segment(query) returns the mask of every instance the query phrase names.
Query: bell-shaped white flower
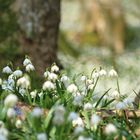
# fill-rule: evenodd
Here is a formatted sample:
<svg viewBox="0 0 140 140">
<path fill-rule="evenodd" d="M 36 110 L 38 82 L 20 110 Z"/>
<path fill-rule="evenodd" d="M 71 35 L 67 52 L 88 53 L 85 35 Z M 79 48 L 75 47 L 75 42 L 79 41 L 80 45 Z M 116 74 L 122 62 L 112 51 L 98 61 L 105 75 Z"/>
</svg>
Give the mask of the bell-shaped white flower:
<svg viewBox="0 0 140 140">
<path fill-rule="evenodd" d="M 110 78 L 111 77 L 117 77 L 118 76 L 117 72 L 113 69 L 111 69 L 108 74 Z"/>
<path fill-rule="evenodd" d="M 116 99 L 119 99 L 120 95 L 120 93 L 116 90 L 114 91 L 110 94 L 109 93 L 109 97 Z"/>
<path fill-rule="evenodd" d="M 79 135 L 78 140 L 92 140 L 92 138 L 88 137 L 80 136 Z"/>
<path fill-rule="evenodd" d="M 32 64 L 28 64 L 26 67 L 26 71 L 29 72 L 36 70 L 35 69 L 35 68 Z"/>
<path fill-rule="evenodd" d="M 54 82 L 58 79 L 58 76 L 54 73 L 49 73 L 48 76 L 48 80 L 50 80 Z"/>
<path fill-rule="evenodd" d="M 38 133 L 37 136 L 37 140 L 47 140 L 47 137 L 46 133 Z"/>
<path fill-rule="evenodd" d="M 3 68 L 2 72 L 7 74 L 11 74 L 12 72 L 11 68 L 8 66 L 7 66 Z"/>
<path fill-rule="evenodd" d="M 67 91 L 70 93 L 76 93 L 78 89 L 76 85 L 74 84 L 72 84 L 67 87 Z"/>
<path fill-rule="evenodd" d="M 106 76 L 107 74 L 107 72 L 103 69 L 102 68 L 99 72 L 99 76 Z"/>
<path fill-rule="evenodd" d="M 24 76 L 22 77 L 17 80 L 17 86 L 23 88 L 28 89 L 30 86 L 30 82 L 28 78 L 29 77 Z"/>
<path fill-rule="evenodd" d="M 51 67 L 51 72 L 58 72 L 59 70 L 59 68 L 56 64 Z"/>
<path fill-rule="evenodd" d="M 86 83 L 87 86 L 92 84 L 94 82 L 90 79 L 88 79 L 87 78 Z"/>
<path fill-rule="evenodd" d="M 47 72 L 44 72 L 44 77 L 47 78 L 49 76 L 50 72 L 49 71 L 45 71 Z"/>
<path fill-rule="evenodd" d="M 117 110 L 122 110 L 127 108 L 126 104 L 123 102 L 121 101 L 117 103 L 115 107 Z"/>
<path fill-rule="evenodd" d="M 75 112 L 70 112 L 69 117 L 68 115 L 68 120 L 71 121 L 72 121 L 78 118 L 79 117 L 77 113 Z"/>
<path fill-rule="evenodd" d="M 23 74 L 24 73 L 20 70 L 17 70 L 13 72 L 13 76 L 17 77 L 18 78 L 22 76 Z"/>
<path fill-rule="evenodd" d="M 3 127 L 4 128 L 0 128 L 0 137 L 1 138 L 1 136 L 4 136 L 2 138 L 5 138 L 0 140 L 7 140 L 8 134 L 9 134 L 7 129 Z"/>
<path fill-rule="evenodd" d="M 55 89 L 55 85 L 50 81 L 46 81 L 43 85 L 43 90 L 54 90 Z"/>
<path fill-rule="evenodd" d="M 83 132 L 84 130 L 84 128 L 80 126 L 76 126 L 78 127 L 75 127 L 74 132 L 75 135 L 77 135 Z"/>
<path fill-rule="evenodd" d="M 87 78 L 87 77 L 83 75 L 82 77 L 81 75 L 81 81 L 85 82 Z"/>
<path fill-rule="evenodd" d="M 105 130 L 105 134 L 109 135 L 117 132 L 117 129 L 115 125 L 110 123 L 106 125 Z"/>
<path fill-rule="evenodd" d="M 35 107 L 32 112 L 32 114 L 31 112 L 32 116 L 37 118 L 41 117 L 41 116 L 43 113 L 42 109 L 38 107 Z"/>
<path fill-rule="evenodd" d="M 65 83 L 69 81 L 69 80 L 68 76 L 63 75 L 60 80 L 61 82 Z"/>
<path fill-rule="evenodd" d="M 94 84 L 92 84 L 88 86 L 88 90 L 93 90 L 94 86 Z"/>
<path fill-rule="evenodd" d="M 74 96 L 73 104 L 76 106 L 81 106 L 82 105 L 83 97 L 82 95 L 76 95 L 78 96 Z"/>
<path fill-rule="evenodd" d="M 30 93 L 30 94 L 32 98 L 36 98 L 37 94 L 37 91 L 35 90 L 31 92 Z"/>
<path fill-rule="evenodd" d="M 60 105 L 56 107 L 54 112 L 53 123 L 56 125 L 62 125 L 64 122 L 64 118 L 65 110 L 64 106 Z"/>
<path fill-rule="evenodd" d="M 76 127 L 74 126 L 79 126 L 83 127 L 84 125 L 84 123 L 81 117 L 79 117 L 75 119 L 72 121 L 73 126 Z"/>
<path fill-rule="evenodd" d="M 5 107 L 9 107 L 7 108 L 14 107 L 15 106 L 18 100 L 17 96 L 13 94 L 10 94 L 5 98 L 4 103 Z"/>
<path fill-rule="evenodd" d="M 23 60 L 23 65 L 26 66 L 29 64 L 32 64 L 30 60 L 31 59 L 25 58 L 24 62 Z"/>
<path fill-rule="evenodd" d="M 93 72 L 92 76 L 93 80 L 94 78 L 98 78 L 100 75 L 98 74 L 100 73 L 96 71 L 94 72 Z"/>
<path fill-rule="evenodd" d="M 92 126 L 96 126 L 100 123 L 101 119 L 100 116 L 96 115 L 98 114 L 93 114 L 91 117 L 91 124 Z"/>
<path fill-rule="evenodd" d="M 88 102 L 89 103 L 84 104 L 84 110 L 86 110 L 87 111 L 92 109 L 93 108 L 92 104 Z"/>
</svg>

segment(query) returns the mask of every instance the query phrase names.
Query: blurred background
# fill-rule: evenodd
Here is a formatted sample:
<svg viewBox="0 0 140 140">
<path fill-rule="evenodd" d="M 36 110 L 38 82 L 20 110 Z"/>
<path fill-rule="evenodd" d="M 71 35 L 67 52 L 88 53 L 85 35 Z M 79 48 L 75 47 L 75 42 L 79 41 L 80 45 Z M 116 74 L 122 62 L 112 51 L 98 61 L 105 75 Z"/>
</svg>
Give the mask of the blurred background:
<svg viewBox="0 0 140 140">
<path fill-rule="evenodd" d="M 40 77 L 48 66 L 55 62 L 70 75 L 74 75 L 78 73 L 82 73 L 89 74 L 94 67 L 100 68 L 101 67 L 107 70 L 114 68 L 118 71 L 121 88 L 123 93 L 131 93 L 134 88 L 137 92 L 140 87 L 140 0 L 74 0 L 4 0 L 0 0 L 0 69 L 11 62 L 12 62 L 14 66 L 20 66 L 25 56 L 28 55 L 31 59 L 37 70 L 36 77 Z M 104 81 L 103 85 L 106 87 L 112 85 L 112 81 L 108 84 Z"/>
</svg>

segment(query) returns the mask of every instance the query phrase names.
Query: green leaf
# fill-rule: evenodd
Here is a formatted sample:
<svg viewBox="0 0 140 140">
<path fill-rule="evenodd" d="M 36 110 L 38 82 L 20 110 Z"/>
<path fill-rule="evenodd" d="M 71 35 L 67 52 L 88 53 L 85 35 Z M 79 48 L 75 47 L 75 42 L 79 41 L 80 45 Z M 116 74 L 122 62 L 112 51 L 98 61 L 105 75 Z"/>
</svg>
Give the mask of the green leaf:
<svg viewBox="0 0 140 140">
<path fill-rule="evenodd" d="M 97 102 L 95 106 L 95 108 L 97 108 L 104 96 L 109 92 L 111 88 L 107 90 L 101 97 Z"/>
</svg>

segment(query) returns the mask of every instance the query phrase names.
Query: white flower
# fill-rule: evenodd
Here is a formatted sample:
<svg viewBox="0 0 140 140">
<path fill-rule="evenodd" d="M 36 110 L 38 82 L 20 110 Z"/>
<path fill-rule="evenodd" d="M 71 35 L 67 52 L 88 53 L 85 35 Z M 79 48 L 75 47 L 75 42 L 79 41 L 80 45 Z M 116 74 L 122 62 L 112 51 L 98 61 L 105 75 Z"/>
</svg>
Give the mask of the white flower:
<svg viewBox="0 0 140 140">
<path fill-rule="evenodd" d="M 44 77 L 47 78 L 50 73 L 51 72 L 48 71 L 44 72 Z"/>
<path fill-rule="evenodd" d="M 70 93 L 76 93 L 78 89 L 76 85 L 74 84 L 72 84 L 67 87 L 67 91 Z"/>
<path fill-rule="evenodd" d="M 30 87 L 30 83 L 29 79 L 25 76 L 22 77 L 17 80 L 17 86 L 19 87 L 28 89 Z"/>
<path fill-rule="evenodd" d="M 117 77 L 118 76 L 117 72 L 113 69 L 110 70 L 108 75 L 110 76 L 108 77 Z"/>
<path fill-rule="evenodd" d="M 9 107 L 7 108 L 11 107 L 14 107 L 16 104 L 18 100 L 17 96 L 13 94 L 10 94 L 5 98 L 4 103 L 5 107 Z"/>
<path fill-rule="evenodd" d="M 44 133 L 41 133 L 37 134 L 37 140 L 47 140 L 47 135 Z"/>
<path fill-rule="evenodd" d="M 2 80 L 0 77 L 0 86 L 1 86 L 3 81 Z"/>
<path fill-rule="evenodd" d="M 115 109 L 121 110 L 126 109 L 126 104 L 123 102 L 118 102 L 115 107 L 117 108 Z"/>
<path fill-rule="evenodd" d="M 105 133 L 108 135 L 114 133 L 118 132 L 117 131 L 117 130 L 116 126 L 110 123 L 111 124 L 107 124 L 107 126 L 105 128 Z"/>
<path fill-rule="evenodd" d="M 59 67 L 57 65 L 53 65 L 51 68 L 51 72 L 58 72 L 59 71 Z"/>
<path fill-rule="evenodd" d="M 54 90 L 55 89 L 55 85 L 50 81 L 46 81 L 43 85 L 43 90 Z"/>
<path fill-rule="evenodd" d="M 35 107 L 32 112 L 32 116 L 37 118 L 41 117 L 41 116 L 43 113 L 42 109 L 38 107 Z"/>
<path fill-rule="evenodd" d="M 26 58 L 23 62 L 23 65 L 26 66 L 29 64 L 32 64 L 30 60 L 31 59 Z"/>
<path fill-rule="evenodd" d="M 28 64 L 26 67 L 26 71 L 28 72 L 36 70 L 35 69 L 35 68 L 32 64 Z"/>
<path fill-rule="evenodd" d="M 12 118 L 16 116 L 16 113 L 14 109 L 12 108 L 8 108 L 7 112 L 7 116 L 8 118 Z"/>
<path fill-rule="evenodd" d="M 3 127 L 4 128 L 0 128 L 0 135 L 2 135 L 6 137 L 8 136 L 8 130 L 7 129 Z M 0 140 L 1 140 L 1 139 L 0 138 Z"/>
<path fill-rule="evenodd" d="M 92 126 L 96 126 L 100 123 L 101 119 L 100 116 L 99 116 L 95 114 L 94 113 L 91 117 L 91 124 Z"/>
<path fill-rule="evenodd" d="M 94 82 L 92 80 L 88 79 L 87 78 L 86 85 L 90 85 Z"/>
<path fill-rule="evenodd" d="M 93 80 L 94 78 L 98 78 L 99 76 L 99 74 L 96 70 L 92 75 Z"/>
<path fill-rule="evenodd" d="M 68 76 L 63 75 L 60 80 L 65 86 L 66 88 L 69 84 L 69 80 Z"/>
<path fill-rule="evenodd" d="M 19 88 L 19 92 L 22 96 L 23 95 L 26 93 L 26 90 L 23 88 Z"/>
<path fill-rule="evenodd" d="M 99 75 L 102 76 L 106 76 L 107 74 L 107 72 L 103 69 L 99 71 Z"/>
<path fill-rule="evenodd" d="M 88 102 L 89 103 L 84 104 L 84 110 L 91 110 L 92 108 L 92 104 Z"/>
<path fill-rule="evenodd" d="M 0 121 L 0 128 L 4 127 L 4 122 L 2 121 Z"/>
<path fill-rule="evenodd" d="M 39 95 L 40 98 L 43 94 L 43 92 L 41 92 L 37 95 Z"/>
<path fill-rule="evenodd" d="M 86 76 L 82 76 L 81 79 L 81 81 L 85 82 L 87 78 Z"/>
<path fill-rule="evenodd" d="M 83 132 L 84 130 L 84 128 L 80 126 L 76 126 L 78 127 L 75 127 L 74 132 L 75 135 L 79 135 L 78 134 Z"/>
<path fill-rule="evenodd" d="M 11 74 L 12 72 L 11 68 L 8 66 L 7 66 L 3 68 L 2 72 L 7 74 Z"/>
<path fill-rule="evenodd" d="M 82 105 L 83 97 L 82 95 L 78 95 L 74 97 L 73 104 L 76 106 L 81 106 Z"/>
<path fill-rule="evenodd" d="M 54 113 L 53 123 L 56 125 L 62 125 L 64 123 L 64 119 L 65 109 L 62 105 L 60 105 L 56 107 Z"/>
<path fill-rule="evenodd" d="M 18 78 L 19 77 L 21 77 L 23 73 L 22 72 L 21 70 L 17 70 L 13 72 L 13 75 Z"/>
<path fill-rule="evenodd" d="M 78 116 L 78 118 L 72 121 L 73 126 L 79 126 L 83 127 L 84 125 L 83 121 L 80 116 L 79 118 Z"/>
<path fill-rule="evenodd" d="M 111 97 L 117 99 L 120 97 L 120 93 L 116 90 L 113 92 L 111 93 L 113 94 L 108 95 Z"/>
<path fill-rule="evenodd" d="M 15 124 L 16 128 L 21 128 L 22 126 L 22 122 L 19 118 L 18 121 L 17 119 Z"/>
<path fill-rule="evenodd" d="M 83 136 L 79 136 L 78 139 L 79 140 L 92 140 L 92 138 L 87 138 Z"/>
<path fill-rule="evenodd" d="M 80 96 L 82 94 L 80 92 L 76 92 L 71 94 L 75 97 L 76 96 Z"/>
<path fill-rule="evenodd" d="M 128 97 L 124 99 L 123 102 L 123 104 L 124 102 L 126 106 L 132 107 L 133 105 L 134 100 L 135 99 Z"/>
<path fill-rule="evenodd" d="M 72 121 L 78 118 L 78 114 L 74 112 L 70 112 L 69 117 L 68 115 L 68 120 L 71 121 Z"/>
<path fill-rule="evenodd" d="M 54 73 L 48 73 L 48 79 L 53 81 L 54 83 L 58 78 L 58 76 Z"/>
<path fill-rule="evenodd" d="M 88 86 L 88 90 L 93 90 L 94 86 L 94 84 L 92 84 Z"/>
<path fill-rule="evenodd" d="M 30 94 L 32 98 L 36 98 L 37 92 L 35 89 L 34 91 L 30 92 Z"/>
<path fill-rule="evenodd" d="M 56 107 L 55 110 L 55 115 L 57 116 L 61 115 L 59 116 L 64 115 L 65 111 L 65 109 L 63 105 L 60 105 Z"/>
<path fill-rule="evenodd" d="M 64 83 L 68 81 L 69 79 L 67 76 L 63 75 L 60 80 L 60 81 Z"/>
<path fill-rule="evenodd" d="M 1 134 L 0 135 L 0 140 L 8 140 L 7 137 Z"/>
</svg>

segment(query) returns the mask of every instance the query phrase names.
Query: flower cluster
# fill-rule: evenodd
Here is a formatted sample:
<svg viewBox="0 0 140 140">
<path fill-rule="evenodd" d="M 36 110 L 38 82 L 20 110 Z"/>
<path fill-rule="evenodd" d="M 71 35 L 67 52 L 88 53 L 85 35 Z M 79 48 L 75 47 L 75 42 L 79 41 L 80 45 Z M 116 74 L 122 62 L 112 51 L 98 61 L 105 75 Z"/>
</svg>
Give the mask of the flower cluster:
<svg viewBox="0 0 140 140">
<path fill-rule="evenodd" d="M 99 70 L 94 68 L 89 76 L 84 74 L 80 74 L 76 75 L 72 78 L 68 76 L 64 71 L 60 71 L 59 67 L 54 63 L 51 67 L 46 69 L 44 73 L 44 80 L 43 84 L 39 87 L 33 88 L 33 81 L 30 73 L 35 70 L 35 69 L 30 59 L 26 57 L 23 63 L 24 70 L 20 70 L 19 68 L 15 70 L 9 66 L 4 67 L 2 71 L 3 75 L 0 79 L 0 100 L 1 98 L 0 107 L 0 140 L 17 139 L 35 139 L 39 140 L 56 139 L 80 140 L 105 139 L 118 139 L 121 137 L 136 139 L 135 134 L 132 135 L 133 132 L 129 130 L 128 123 L 134 127 L 133 122 L 123 119 L 128 117 L 122 117 L 122 120 L 118 118 L 119 113 L 116 113 L 116 117 L 110 115 L 108 120 L 103 114 L 98 112 L 100 110 L 107 110 L 114 109 L 122 113 L 126 109 L 134 109 L 134 99 L 121 93 L 118 77 L 118 73 L 113 69 L 108 72 L 104 69 L 100 68 Z M 102 92 L 98 92 L 97 88 L 100 84 L 103 79 L 111 80 L 111 82 L 117 83 L 115 88 L 106 89 Z M 135 123 L 135 128 L 139 127 L 137 123 Z"/>
</svg>

